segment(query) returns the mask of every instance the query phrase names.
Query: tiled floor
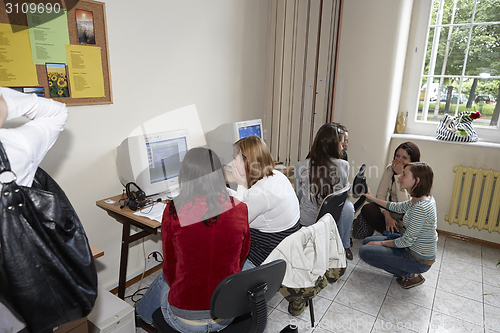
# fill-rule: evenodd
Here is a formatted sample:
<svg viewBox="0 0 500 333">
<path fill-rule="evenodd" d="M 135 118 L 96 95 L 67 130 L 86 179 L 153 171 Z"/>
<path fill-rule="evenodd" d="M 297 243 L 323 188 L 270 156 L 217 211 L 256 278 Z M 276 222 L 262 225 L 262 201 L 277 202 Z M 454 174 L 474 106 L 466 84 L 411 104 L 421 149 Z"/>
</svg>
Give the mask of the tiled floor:
<svg viewBox="0 0 500 333">
<path fill-rule="evenodd" d="M 359 259 L 358 251 L 362 240 L 354 240 L 353 252 L 354 260 L 348 262 L 347 271 L 340 281 L 323 289 L 313 301 L 316 323 L 312 329 L 308 308 L 298 317 L 291 316 L 287 311 L 288 304 L 279 293 L 269 303 L 269 320 L 265 333 L 276 333 L 291 322 L 298 325 L 300 333 L 312 333 L 347 332 L 363 333 L 400 332 L 404 333 L 421 332 L 438 333 L 445 332 L 454 333 L 467 332 L 500 333 L 500 266 L 496 266 L 500 259 L 500 250 L 440 236 L 438 244 L 438 256 L 436 262 L 428 272 L 424 274 L 426 281 L 423 285 L 405 290 L 398 285 L 392 275 L 368 265 Z M 153 282 L 155 275 L 144 278 L 143 286 Z M 137 284 L 127 288 L 127 295 L 131 294 L 138 288 Z M 145 332 L 139 328 L 136 332 Z"/>
</svg>

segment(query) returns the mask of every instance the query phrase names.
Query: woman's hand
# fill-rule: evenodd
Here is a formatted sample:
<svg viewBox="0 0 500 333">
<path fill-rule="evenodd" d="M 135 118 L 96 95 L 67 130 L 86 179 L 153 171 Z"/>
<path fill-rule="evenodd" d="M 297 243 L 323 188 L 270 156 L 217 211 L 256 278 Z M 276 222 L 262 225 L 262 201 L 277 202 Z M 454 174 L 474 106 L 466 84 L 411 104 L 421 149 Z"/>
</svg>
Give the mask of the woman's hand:
<svg viewBox="0 0 500 333">
<path fill-rule="evenodd" d="M 242 154 L 238 154 L 234 160 L 232 162 L 232 172 L 236 181 L 239 185 L 247 186 L 247 184 L 245 168 L 244 162 Z"/>
<path fill-rule="evenodd" d="M 373 201 L 373 197 L 374 199 L 373 195 L 372 195 L 369 187 L 367 187 L 367 192 L 365 193 L 361 193 L 361 195 L 364 195 L 368 200 Z"/>
<path fill-rule="evenodd" d="M 388 219 L 386 216 L 385 222 L 386 226 L 386 230 L 392 233 L 399 232 L 397 225 L 397 223 L 393 218 L 389 216 Z"/>
<path fill-rule="evenodd" d="M 401 175 L 403 171 L 403 167 L 404 165 L 402 161 L 393 160 L 392 165 L 391 165 L 393 170 L 397 175 Z"/>
</svg>

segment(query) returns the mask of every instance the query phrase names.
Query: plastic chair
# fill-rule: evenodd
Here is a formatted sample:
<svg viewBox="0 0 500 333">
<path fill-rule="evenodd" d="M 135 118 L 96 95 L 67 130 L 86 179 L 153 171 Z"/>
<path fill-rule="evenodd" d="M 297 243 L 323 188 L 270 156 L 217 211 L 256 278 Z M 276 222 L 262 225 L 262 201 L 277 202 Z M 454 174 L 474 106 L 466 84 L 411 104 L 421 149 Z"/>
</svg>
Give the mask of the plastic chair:
<svg viewBox="0 0 500 333">
<path fill-rule="evenodd" d="M 341 213 L 348 195 L 351 185 L 349 184 L 342 189 L 331 194 L 324 198 L 320 207 L 317 214 L 315 222 L 316 222 L 327 213 L 330 213 L 334 219 L 336 223 L 339 221 Z M 311 326 L 314 327 L 314 319 L 315 321 L 313 303 L 311 298 L 307 303 L 309 307 L 311 322 Z"/>
<path fill-rule="evenodd" d="M 235 318 L 232 323 L 220 332 L 235 333 L 249 332 L 252 333 L 263 333 L 267 324 L 267 303 L 276 293 L 280 287 L 285 273 L 286 265 L 285 260 L 275 260 L 273 262 L 228 276 L 218 284 L 211 296 L 210 310 L 213 318 Z M 165 321 L 160 307 L 152 315 L 154 323 L 161 332 L 169 333 L 178 331 L 169 326 Z"/>
<path fill-rule="evenodd" d="M 341 213 L 349 192 L 351 185 L 349 184 L 342 189 L 331 194 L 324 198 L 318 211 L 315 221 L 316 222 L 327 213 L 330 213 L 336 222 L 339 221 Z"/>
</svg>

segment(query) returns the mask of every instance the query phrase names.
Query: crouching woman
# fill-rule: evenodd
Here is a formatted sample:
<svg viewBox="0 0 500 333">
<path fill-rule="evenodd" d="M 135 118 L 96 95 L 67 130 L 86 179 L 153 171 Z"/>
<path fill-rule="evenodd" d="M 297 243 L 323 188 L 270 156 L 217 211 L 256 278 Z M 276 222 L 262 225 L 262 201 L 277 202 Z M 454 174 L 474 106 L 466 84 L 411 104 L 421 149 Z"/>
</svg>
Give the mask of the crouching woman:
<svg viewBox="0 0 500 333">
<path fill-rule="evenodd" d="M 407 201 L 398 203 L 394 202 L 389 202 L 373 197 L 369 189 L 365 196 L 371 201 L 393 212 L 404 214 L 403 220 L 406 230 L 403 236 L 393 239 L 389 236 L 373 236 L 365 238 L 359 252 L 360 258 L 370 265 L 383 269 L 397 276 L 396 282 L 406 289 L 422 284 L 426 279 L 420 274 L 428 271 L 435 260 L 437 248 L 437 217 L 435 200 L 430 194 L 433 181 L 433 172 L 430 166 L 422 161 L 405 164 L 402 174 L 399 178 L 402 189 L 406 189 L 412 197 Z"/>
</svg>

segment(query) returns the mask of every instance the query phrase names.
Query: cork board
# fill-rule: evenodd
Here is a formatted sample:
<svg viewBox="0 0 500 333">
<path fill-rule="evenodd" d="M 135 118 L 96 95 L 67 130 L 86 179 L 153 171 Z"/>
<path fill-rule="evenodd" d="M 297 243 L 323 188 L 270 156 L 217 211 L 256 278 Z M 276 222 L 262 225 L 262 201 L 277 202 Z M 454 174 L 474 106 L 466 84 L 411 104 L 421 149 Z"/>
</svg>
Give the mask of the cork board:
<svg viewBox="0 0 500 333">
<path fill-rule="evenodd" d="M 71 45 L 86 45 L 79 42 L 77 24 L 76 14 L 78 10 L 92 12 L 93 22 L 94 39 L 91 47 L 96 47 L 100 48 L 102 68 L 102 72 L 104 83 L 104 97 L 90 98 L 82 98 L 66 97 L 58 97 L 52 99 L 65 103 L 69 106 L 104 104 L 112 104 L 112 95 L 108 48 L 106 22 L 105 9 L 105 3 L 92 0 L 5 0 L 0 2 L 0 23 L 14 24 L 28 27 L 28 22 L 26 17 L 27 3 L 41 4 L 45 5 L 52 4 L 53 8 L 59 7 L 67 10 L 67 20 L 69 36 L 69 41 Z M 46 98 L 50 98 L 49 85 L 47 77 L 47 70 L 45 65 L 36 65 L 36 68 L 39 86 L 44 88 L 44 93 Z M 25 51 L 31 53 L 31 48 Z M 69 82 L 69 89 L 71 93 L 71 85 Z"/>
</svg>

